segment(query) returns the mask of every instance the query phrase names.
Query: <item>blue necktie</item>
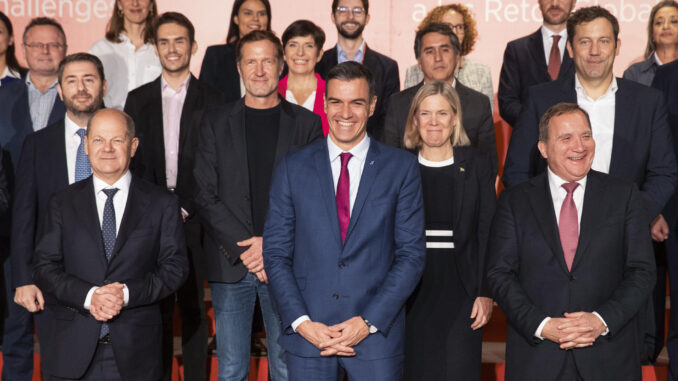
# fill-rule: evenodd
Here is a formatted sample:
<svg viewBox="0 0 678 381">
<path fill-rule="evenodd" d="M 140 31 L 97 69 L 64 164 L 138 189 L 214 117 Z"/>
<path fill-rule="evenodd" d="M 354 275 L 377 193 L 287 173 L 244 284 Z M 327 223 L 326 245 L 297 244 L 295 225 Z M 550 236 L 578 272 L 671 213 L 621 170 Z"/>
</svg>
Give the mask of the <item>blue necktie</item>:
<svg viewBox="0 0 678 381">
<path fill-rule="evenodd" d="M 86 133 L 86 129 L 80 128 L 77 132 L 81 140 L 77 152 L 75 166 L 75 182 L 85 179 L 91 175 L 91 166 L 87 155 L 84 149 L 84 137 Z"/>
<path fill-rule="evenodd" d="M 103 192 L 107 195 L 107 199 L 105 203 L 103 217 L 101 227 L 102 225 L 102 234 L 105 252 L 107 261 L 110 261 L 116 241 L 116 220 L 115 211 L 113 203 L 113 197 L 119 189 L 117 188 L 113 188 L 109 189 L 103 189 Z M 103 323 L 101 328 L 100 335 L 101 338 L 105 336 L 109 333 L 109 329 L 108 324 Z"/>
</svg>

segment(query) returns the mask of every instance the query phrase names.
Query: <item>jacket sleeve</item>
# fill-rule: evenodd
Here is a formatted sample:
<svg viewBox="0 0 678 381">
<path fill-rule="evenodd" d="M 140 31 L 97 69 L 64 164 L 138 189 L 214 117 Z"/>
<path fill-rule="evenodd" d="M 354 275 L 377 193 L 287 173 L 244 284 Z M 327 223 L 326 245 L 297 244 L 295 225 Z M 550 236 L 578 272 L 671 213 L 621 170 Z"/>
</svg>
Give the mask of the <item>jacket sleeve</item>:
<svg viewBox="0 0 678 381">
<path fill-rule="evenodd" d="M 535 170 L 535 163 L 533 163 L 533 159 L 536 154 L 536 150 L 538 139 L 538 127 L 540 115 L 538 113 L 534 93 L 531 88 L 527 103 L 521 112 L 518 122 L 514 127 L 508 149 L 502 180 L 505 186 L 509 188 L 522 182 L 527 180 Z"/>
<path fill-rule="evenodd" d="M 517 53 L 513 44 L 509 43 L 506 48 L 504 54 L 503 62 L 500 74 L 498 93 L 498 101 L 500 116 L 510 125 L 514 127 L 518 120 L 521 108 L 521 94 L 520 67 L 518 66 Z"/>
<path fill-rule="evenodd" d="M 10 259 L 12 267 L 12 288 L 33 284 L 31 273 L 31 268 L 34 257 L 35 242 L 37 229 L 37 188 L 34 163 L 35 149 L 33 135 L 29 135 L 24 142 L 15 178 L 15 194 L 13 206 L 11 234 L 11 246 Z"/>
</svg>

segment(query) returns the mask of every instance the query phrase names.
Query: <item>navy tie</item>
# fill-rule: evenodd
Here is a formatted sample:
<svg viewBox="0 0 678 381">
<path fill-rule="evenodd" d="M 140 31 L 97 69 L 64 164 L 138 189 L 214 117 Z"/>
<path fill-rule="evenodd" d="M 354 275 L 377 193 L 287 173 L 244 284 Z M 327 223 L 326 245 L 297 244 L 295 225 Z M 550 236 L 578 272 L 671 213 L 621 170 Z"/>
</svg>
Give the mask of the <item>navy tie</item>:
<svg viewBox="0 0 678 381">
<path fill-rule="evenodd" d="M 109 189 L 103 189 L 103 191 L 106 195 L 107 199 L 105 203 L 103 217 L 101 226 L 105 252 L 107 261 L 110 261 L 116 241 L 116 220 L 115 211 L 113 203 L 113 197 L 119 189 L 117 188 L 113 188 Z M 108 324 L 104 323 L 103 322 L 100 333 L 100 337 L 106 336 L 109 332 Z"/>
<path fill-rule="evenodd" d="M 91 175 L 91 166 L 87 155 L 84 149 L 84 137 L 86 133 L 86 129 L 80 128 L 77 132 L 80 138 L 80 144 L 77 151 L 75 166 L 75 182 L 85 179 Z"/>
</svg>

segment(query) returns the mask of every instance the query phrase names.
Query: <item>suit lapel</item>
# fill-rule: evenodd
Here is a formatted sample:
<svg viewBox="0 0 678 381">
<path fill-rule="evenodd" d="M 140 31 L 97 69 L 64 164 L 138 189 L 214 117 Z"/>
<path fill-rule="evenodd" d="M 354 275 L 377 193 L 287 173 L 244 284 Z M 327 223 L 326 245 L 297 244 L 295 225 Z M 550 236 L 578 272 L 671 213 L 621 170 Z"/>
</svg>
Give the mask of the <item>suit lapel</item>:
<svg viewBox="0 0 678 381">
<path fill-rule="evenodd" d="M 197 79 L 191 74 L 191 79 L 189 80 L 187 92 L 185 100 L 182 109 L 180 124 L 179 147 L 179 155 L 181 158 L 181 153 L 184 152 L 184 148 L 190 135 L 190 130 L 192 127 L 192 111 L 197 109 L 200 102 L 200 85 Z"/>
<path fill-rule="evenodd" d="M 145 214 L 150 201 L 147 195 L 140 186 L 137 180 L 133 177 L 131 182 L 128 196 L 120 227 L 117 235 L 116 242 L 111 259 L 112 261 L 127 241 L 129 234 L 134 231 L 139 222 Z"/>
<path fill-rule="evenodd" d="M 289 150 L 291 143 L 295 123 L 295 119 L 292 114 L 293 112 L 287 100 L 281 99 L 280 115 L 280 119 L 278 132 L 278 136 L 275 155 L 275 159 L 274 163 L 279 163 L 282 158 Z"/>
<path fill-rule="evenodd" d="M 47 125 L 53 124 L 54 123 L 60 119 L 63 118 L 66 112 L 65 106 L 58 95 L 59 94 L 57 94 L 51 111 L 49 116 Z"/>
<path fill-rule="evenodd" d="M 457 229 L 460 227 L 462 211 L 464 204 L 464 193 L 466 186 L 466 172 L 465 151 L 462 149 L 455 149 L 454 156 L 454 161 L 458 168 L 459 169 L 454 171 L 455 180 L 453 183 L 454 211 L 455 215 L 453 227 Z"/>
<path fill-rule="evenodd" d="M 541 28 L 534 33 L 530 36 L 531 49 L 529 50 L 532 55 L 532 60 L 537 63 L 537 69 L 545 81 L 551 81 L 551 78 L 548 73 L 543 43 L 543 37 L 541 33 Z"/>
<path fill-rule="evenodd" d="M 244 180 L 239 185 L 243 190 L 243 194 L 250 195 L 250 184 L 247 152 L 245 111 L 244 98 L 241 98 L 233 107 L 228 124 L 231 136 L 231 148 L 233 151 L 233 156 L 234 161 L 231 168 L 240 171 L 240 176 L 236 176 L 235 178 Z M 242 206 L 241 211 L 243 216 L 251 216 L 251 209 L 242 203 L 238 204 Z"/>
<path fill-rule="evenodd" d="M 633 148 L 627 144 L 633 140 L 624 135 L 629 129 L 625 126 L 630 122 L 629 117 L 631 116 L 629 110 L 637 110 L 635 97 L 628 96 L 624 91 L 624 85 L 623 81 L 617 80 L 618 88 L 615 97 L 615 118 L 613 134 L 613 144 L 610 163 L 609 174 L 616 175 L 627 163 L 626 159 Z"/>
<path fill-rule="evenodd" d="M 351 216 L 346 236 L 346 240 L 347 242 L 359 218 L 367 197 L 378 173 L 380 164 L 378 158 L 380 150 L 373 137 L 370 138 L 370 146 L 367 154 L 362 173 L 357 195 L 351 212 Z"/>
<path fill-rule="evenodd" d="M 79 191 L 80 195 L 74 199 L 77 200 L 82 200 L 82 204 L 86 207 L 79 207 L 80 201 L 76 202 L 74 206 L 75 212 L 83 223 L 82 224 L 97 245 L 99 252 L 97 256 L 101 261 L 102 265 L 106 268 L 108 264 L 105 254 L 101 229 L 94 191 L 93 179 L 91 175 L 86 181 L 87 183 L 82 186 Z"/>
<path fill-rule="evenodd" d="M 53 136 L 48 139 L 51 141 L 56 142 L 62 139 L 64 144 L 56 144 L 52 145 L 54 152 L 53 160 L 50 160 L 50 164 L 52 168 L 49 173 L 54 175 L 55 183 L 56 187 L 53 189 L 64 189 L 69 183 L 69 175 L 67 166 L 66 149 L 65 122 L 63 118 L 59 124 L 59 128 L 54 129 Z"/>
<path fill-rule="evenodd" d="M 314 163 L 320 183 L 320 189 L 323 201 L 327 210 L 330 222 L 331 230 L 338 244 L 341 246 L 340 232 L 337 209 L 333 178 L 331 166 L 329 159 L 329 153 L 326 139 L 322 139 L 318 144 L 318 148 L 314 155 Z"/>
<path fill-rule="evenodd" d="M 166 187 L 165 143 L 164 145 L 164 127 L 162 101 L 162 90 L 160 76 L 154 81 L 151 90 L 151 99 L 149 103 L 148 122 L 147 130 L 149 135 L 147 138 L 149 142 L 149 148 L 153 147 L 152 150 L 152 158 L 153 164 L 157 171 L 155 174 L 156 181 Z"/>
<path fill-rule="evenodd" d="M 594 171 L 590 171 L 587 180 L 582 209 L 582 214 L 579 232 L 579 238 L 577 248 L 572 267 L 572 271 L 576 270 L 576 266 L 580 263 L 589 243 L 596 237 L 596 227 L 602 223 L 602 217 L 607 214 L 599 212 L 605 205 L 603 184 L 599 180 L 598 174 Z"/>
</svg>

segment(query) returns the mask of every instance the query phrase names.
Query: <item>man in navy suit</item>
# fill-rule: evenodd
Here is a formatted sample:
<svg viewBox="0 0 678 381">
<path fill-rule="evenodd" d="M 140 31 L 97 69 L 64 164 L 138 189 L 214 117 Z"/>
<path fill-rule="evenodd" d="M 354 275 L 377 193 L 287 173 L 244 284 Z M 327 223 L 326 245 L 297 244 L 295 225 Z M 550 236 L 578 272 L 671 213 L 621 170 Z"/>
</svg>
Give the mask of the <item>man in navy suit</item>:
<svg viewBox="0 0 678 381">
<path fill-rule="evenodd" d="M 521 108 L 526 103 L 529 88 L 534 85 L 547 82 L 566 77 L 572 73 L 573 67 L 572 60 L 565 50 L 567 37 L 566 22 L 577 0 L 537 0 L 543 17 L 543 26 L 531 34 L 508 43 L 505 50 L 498 90 L 498 104 L 501 117 L 510 125 L 515 128 Z"/>
<path fill-rule="evenodd" d="M 66 111 L 63 103 L 57 95 L 57 78 L 58 66 L 66 51 L 66 37 L 60 24 L 49 18 L 40 17 L 31 20 L 24 31 L 23 36 L 24 53 L 29 70 L 26 76 L 20 80 L 4 85 L 0 89 L 0 145 L 8 153 L 3 164 L 11 191 L 14 187 L 14 175 L 24 140 L 28 135 L 62 119 Z M 33 318 L 27 310 L 12 302 L 15 296 L 10 261 L 5 261 L 4 267 L 8 314 L 5 323 L 3 335 L 3 360 L 2 379 L 10 381 L 31 379 L 33 370 Z M 0 244 L 5 248 L 9 246 L 10 225 L 8 217 L 0 220 Z M 35 296 L 35 290 L 31 287 L 19 291 L 20 296 L 25 290 Z"/>
<path fill-rule="evenodd" d="M 342 379 L 345 372 L 351 380 L 396 380 L 402 377 L 405 314 L 403 305 L 420 278 L 425 261 L 424 217 L 420 175 L 415 157 L 407 152 L 383 145 L 366 133 L 367 120 L 375 109 L 374 81 L 368 68 L 353 62 L 336 65 L 328 74 L 325 102 L 330 129 L 327 139 L 319 140 L 284 158 L 276 169 L 270 193 L 270 206 L 264 232 L 264 264 L 274 299 L 281 315 L 283 332 L 280 341 L 286 352 L 290 380 Z"/>
<path fill-rule="evenodd" d="M 162 374 L 162 321 L 159 301 L 176 290 L 186 280 L 188 265 L 178 199 L 167 190 L 131 175 L 129 164 L 138 144 L 134 131 L 134 123 L 128 115 L 115 109 L 105 109 L 97 112 L 88 122 L 84 148 L 91 162 L 92 176 L 71 185 L 53 196 L 48 205 L 44 227 L 36 245 L 36 260 L 33 269 L 34 280 L 47 297 L 46 307 L 55 317 L 49 346 L 41 348 L 45 357 L 43 368 L 50 380 L 158 380 Z"/>
</svg>

